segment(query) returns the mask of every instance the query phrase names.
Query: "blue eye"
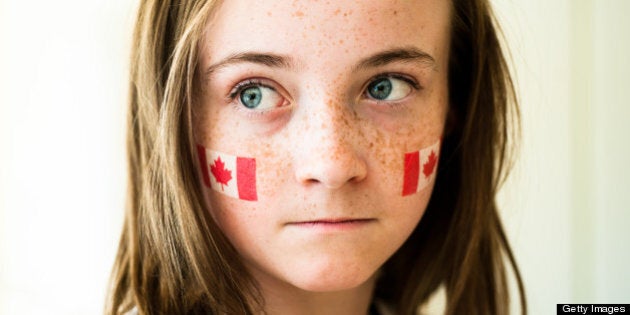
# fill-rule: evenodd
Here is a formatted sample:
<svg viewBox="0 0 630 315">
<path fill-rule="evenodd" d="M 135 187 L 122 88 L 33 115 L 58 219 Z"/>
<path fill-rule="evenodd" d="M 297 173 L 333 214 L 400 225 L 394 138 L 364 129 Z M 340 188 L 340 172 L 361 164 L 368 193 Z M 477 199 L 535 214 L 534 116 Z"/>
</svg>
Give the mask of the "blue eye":
<svg viewBox="0 0 630 315">
<path fill-rule="evenodd" d="M 413 85 L 406 79 L 391 77 L 380 77 L 371 82 L 367 87 L 367 91 L 366 92 L 370 98 L 381 101 L 396 101 L 405 97 L 411 93 Z"/>
<path fill-rule="evenodd" d="M 245 89 L 241 92 L 240 97 L 241 102 L 244 106 L 248 108 L 253 109 L 259 106 L 261 102 L 262 98 L 262 92 L 259 86 L 254 86 Z"/>
<path fill-rule="evenodd" d="M 379 100 L 383 100 L 387 98 L 391 94 L 392 88 L 392 81 L 388 78 L 381 78 L 371 83 L 368 87 L 368 92 L 371 97 Z"/>
<path fill-rule="evenodd" d="M 255 110 L 263 110 L 274 109 L 272 108 L 283 106 L 285 100 L 274 88 L 266 86 L 256 81 L 247 81 L 236 87 L 234 92 L 231 94 L 231 98 L 235 100 L 237 95 L 239 103 L 248 109 Z"/>
</svg>

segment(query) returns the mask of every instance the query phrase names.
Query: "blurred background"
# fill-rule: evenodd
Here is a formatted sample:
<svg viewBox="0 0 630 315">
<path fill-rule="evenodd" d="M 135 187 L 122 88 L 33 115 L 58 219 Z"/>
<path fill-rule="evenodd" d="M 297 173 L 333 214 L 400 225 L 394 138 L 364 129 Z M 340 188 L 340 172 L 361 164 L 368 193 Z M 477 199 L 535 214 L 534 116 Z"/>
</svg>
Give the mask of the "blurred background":
<svg viewBox="0 0 630 315">
<path fill-rule="evenodd" d="M 89 0 L 32 1 L 0 0 L 0 314 L 101 314 L 123 217 L 125 185 L 124 124 L 130 38 L 137 0 Z M 555 314 L 556 303 L 630 303 L 630 166 L 630 140 L 630 58 L 630 0 L 493 0 L 509 47 L 521 103 L 523 132 L 517 162 L 499 197 L 505 225 L 525 281 L 531 314 Z"/>
</svg>

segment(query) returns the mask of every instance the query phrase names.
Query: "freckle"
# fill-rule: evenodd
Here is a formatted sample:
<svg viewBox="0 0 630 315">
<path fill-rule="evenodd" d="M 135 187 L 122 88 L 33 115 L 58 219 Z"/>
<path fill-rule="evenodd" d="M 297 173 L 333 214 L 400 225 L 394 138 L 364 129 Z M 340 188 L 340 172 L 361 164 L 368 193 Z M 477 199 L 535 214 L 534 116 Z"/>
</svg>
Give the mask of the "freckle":
<svg viewBox="0 0 630 315">
<path fill-rule="evenodd" d="M 304 15 L 304 12 L 300 11 L 296 11 L 294 14 L 294 16 L 301 17 L 305 16 Z"/>
<path fill-rule="evenodd" d="M 268 11 L 267 14 L 268 16 L 272 16 L 272 15 L 271 11 Z"/>
<path fill-rule="evenodd" d="M 334 14 L 335 16 L 339 14 L 341 11 L 340 9 L 336 9 L 338 10 L 334 11 Z"/>
</svg>

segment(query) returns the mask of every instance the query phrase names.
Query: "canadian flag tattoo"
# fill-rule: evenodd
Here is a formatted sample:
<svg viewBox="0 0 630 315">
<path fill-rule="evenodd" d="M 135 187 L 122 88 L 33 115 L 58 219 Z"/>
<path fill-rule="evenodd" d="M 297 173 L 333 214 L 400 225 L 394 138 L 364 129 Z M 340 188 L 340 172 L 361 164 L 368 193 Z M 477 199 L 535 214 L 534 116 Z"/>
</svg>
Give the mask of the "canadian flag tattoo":
<svg viewBox="0 0 630 315">
<path fill-rule="evenodd" d="M 428 186 L 435 178 L 437 165 L 439 159 L 440 141 L 439 139 L 437 142 L 430 146 L 414 152 L 406 153 L 404 157 L 404 174 L 402 196 L 414 194 Z"/>
<path fill-rule="evenodd" d="M 202 171 L 203 180 L 206 186 L 226 195 L 239 199 L 251 201 L 257 201 L 256 178 L 256 160 L 252 158 L 235 156 L 220 152 L 207 149 L 201 145 L 197 145 L 198 155 Z"/>
</svg>

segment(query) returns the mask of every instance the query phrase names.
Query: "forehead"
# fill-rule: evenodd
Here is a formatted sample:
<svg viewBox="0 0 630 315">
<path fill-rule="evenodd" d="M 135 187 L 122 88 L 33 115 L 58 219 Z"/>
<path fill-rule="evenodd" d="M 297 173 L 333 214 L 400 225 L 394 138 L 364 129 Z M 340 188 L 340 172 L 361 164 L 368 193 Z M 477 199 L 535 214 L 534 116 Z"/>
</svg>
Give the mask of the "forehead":
<svg viewBox="0 0 630 315">
<path fill-rule="evenodd" d="M 312 0 L 304 1 L 267 0 L 263 1 L 239 0 L 231 0 L 220 3 L 208 24 L 203 44 L 202 65 L 238 53 L 252 51 L 272 52 L 291 56 L 307 66 L 324 66 L 332 60 L 337 64 L 346 60 L 350 62 L 370 53 L 398 47 L 417 47 L 433 56 L 439 64 L 444 64 L 449 40 L 450 20 L 450 0 L 412 0 L 316 1 Z"/>
</svg>

